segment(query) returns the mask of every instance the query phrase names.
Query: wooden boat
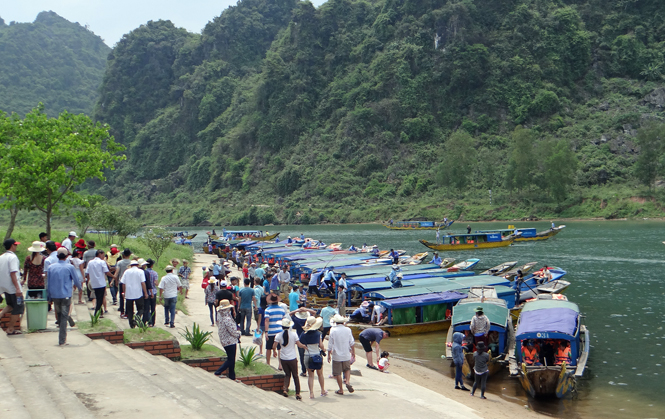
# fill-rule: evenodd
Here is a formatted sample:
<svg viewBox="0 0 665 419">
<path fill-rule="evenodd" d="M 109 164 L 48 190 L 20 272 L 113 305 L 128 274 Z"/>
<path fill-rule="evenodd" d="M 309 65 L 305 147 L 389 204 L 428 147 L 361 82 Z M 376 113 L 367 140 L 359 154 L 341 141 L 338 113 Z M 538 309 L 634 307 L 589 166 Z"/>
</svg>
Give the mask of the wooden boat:
<svg viewBox="0 0 665 419">
<path fill-rule="evenodd" d="M 420 240 L 420 243 L 429 248 L 435 250 L 440 251 L 471 250 L 491 248 L 504 247 L 511 245 L 514 239 L 513 235 L 507 237 L 503 237 L 498 233 L 474 233 L 470 234 L 452 234 L 442 237 L 443 244 L 432 243 L 425 240 Z"/>
<path fill-rule="evenodd" d="M 197 233 L 193 234 L 187 234 L 187 232 L 180 232 L 178 233 L 174 233 L 173 236 L 174 239 L 186 239 L 191 240 L 197 236 Z"/>
<path fill-rule="evenodd" d="M 454 220 L 451 220 L 446 223 L 442 222 L 438 223 L 434 221 L 400 221 L 389 223 L 384 223 L 383 226 L 390 229 L 395 230 L 441 230 L 449 228 L 454 222 Z"/>
<path fill-rule="evenodd" d="M 250 239 L 257 241 L 270 241 L 275 239 L 279 236 L 280 232 L 276 232 L 278 233 L 275 233 L 267 235 L 260 237 L 253 237 Z"/>
<path fill-rule="evenodd" d="M 380 251 L 378 257 L 381 258 L 388 258 L 389 256 L 390 250 L 383 250 L 385 251 Z M 395 251 L 399 254 L 397 255 L 401 256 L 403 255 L 407 252 L 404 250 L 399 250 L 399 249 Z"/>
<path fill-rule="evenodd" d="M 509 262 L 505 262 L 480 273 L 480 275 L 492 275 L 496 276 L 500 275 L 514 267 L 517 263 L 517 261 L 513 261 Z"/>
<path fill-rule="evenodd" d="M 503 276 L 505 278 L 512 281 L 517 274 L 517 271 L 520 270 L 522 271 L 523 275 L 527 275 L 527 273 L 538 263 L 536 262 L 529 262 L 522 266 L 513 268 L 509 271 L 504 273 Z"/>
<path fill-rule="evenodd" d="M 342 243 L 334 243 L 329 245 L 325 248 L 332 250 L 342 250 Z"/>
<path fill-rule="evenodd" d="M 448 268 L 452 266 L 455 262 L 455 258 L 444 258 L 439 266 L 441 267 L 439 268 Z"/>
<path fill-rule="evenodd" d="M 474 258 L 466 260 L 453 265 L 448 268 L 448 272 L 464 271 L 469 270 L 479 263 L 480 259 Z"/>
<path fill-rule="evenodd" d="M 512 225 L 509 225 L 507 229 L 491 230 L 477 231 L 480 233 L 492 233 L 499 232 L 505 237 L 517 233 L 515 240 L 515 242 L 540 241 L 548 239 L 556 235 L 563 230 L 567 226 L 563 225 L 537 232 L 536 228 L 516 228 Z"/>
<path fill-rule="evenodd" d="M 447 330 L 450 325 L 450 316 L 452 312 L 452 306 L 461 299 L 466 298 L 466 294 L 452 291 L 446 292 L 381 300 L 376 302 L 386 308 L 385 314 L 387 318 L 386 324 L 380 325 L 351 322 L 347 324 L 356 339 L 363 330 L 370 328 L 377 328 L 389 331 L 392 336 L 399 336 L 426 333 Z"/>
<path fill-rule="evenodd" d="M 420 264 L 429 254 L 429 252 L 422 252 L 410 257 L 406 257 L 402 259 L 400 259 L 400 264 L 408 264 L 413 265 Z"/>
<path fill-rule="evenodd" d="M 454 331 L 463 333 L 470 330 L 470 323 L 475 313 L 475 309 L 480 306 L 490 321 L 490 333 L 496 340 L 496 347 L 490 346 L 490 361 L 488 365 L 490 375 L 495 374 L 508 364 L 508 356 L 510 348 L 514 348 L 515 340 L 513 325 L 509 310 L 504 300 L 498 298 L 494 287 L 472 287 L 469 294 L 469 298 L 459 301 L 453 308 L 453 314 L 450 327 L 447 334 L 446 357 L 452 361 L 452 344 Z M 465 352 L 465 359 L 462 371 L 466 378 L 473 379 L 475 361 L 472 352 Z"/>
<path fill-rule="evenodd" d="M 516 334 L 516 343 L 514 351 L 510 356 L 510 376 L 518 377 L 525 391 L 532 397 L 565 397 L 575 390 L 577 378 L 583 376 L 588 359 L 590 347 L 590 335 L 588 330 L 582 322 L 583 318 L 577 304 L 564 300 L 540 299 L 525 303 L 519 317 Z M 540 345 L 539 365 L 527 365 L 522 358 L 522 347 L 529 339 Z M 557 344 L 565 342 L 570 348 L 570 362 L 564 362 L 560 365 L 556 365 L 554 356 Z"/>
</svg>

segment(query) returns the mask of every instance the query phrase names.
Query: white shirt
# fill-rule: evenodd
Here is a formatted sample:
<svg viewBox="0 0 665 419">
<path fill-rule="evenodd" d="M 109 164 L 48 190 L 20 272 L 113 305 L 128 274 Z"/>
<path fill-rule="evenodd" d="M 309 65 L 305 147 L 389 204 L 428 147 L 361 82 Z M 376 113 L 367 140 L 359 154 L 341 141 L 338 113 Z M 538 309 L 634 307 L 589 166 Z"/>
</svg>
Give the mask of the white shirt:
<svg viewBox="0 0 665 419">
<path fill-rule="evenodd" d="M 328 349 L 332 354 L 332 361 L 351 361 L 351 349 L 355 343 L 351 329 L 341 324 L 332 328 L 329 336 Z"/>
<path fill-rule="evenodd" d="M 338 289 L 341 291 L 343 287 L 343 292 L 345 292 L 348 290 L 347 286 L 347 282 L 345 278 L 340 278 L 338 281 Z"/>
<path fill-rule="evenodd" d="M 72 252 L 72 241 L 71 241 L 68 236 L 61 244 L 61 246 L 67 248 L 71 254 Z"/>
<path fill-rule="evenodd" d="M 22 289 L 19 278 L 19 259 L 12 251 L 7 251 L 0 256 L 0 292 L 4 292 L 10 294 L 14 294 L 18 291 L 22 293 Z M 16 272 L 16 278 L 18 283 L 19 289 L 17 290 L 11 278 L 11 273 Z"/>
<path fill-rule="evenodd" d="M 105 261 L 97 257 L 89 261 L 85 272 L 89 277 L 91 285 L 93 289 L 97 288 L 101 288 L 106 286 L 106 282 L 105 275 L 109 270 L 107 265 Z"/>
<path fill-rule="evenodd" d="M 380 319 L 381 315 L 385 312 L 386 308 L 381 305 L 377 304 L 375 304 L 371 317 L 371 321 L 374 322 L 378 322 Z"/>
<path fill-rule="evenodd" d="M 280 284 L 281 283 L 289 283 L 291 280 L 291 276 L 289 272 L 287 271 L 280 271 L 278 274 Z"/>
<path fill-rule="evenodd" d="M 144 297 L 143 290 L 141 284 L 145 282 L 145 275 L 144 271 L 135 266 L 125 271 L 119 283 L 125 284 L 125 298 L 128 300 L 134 300 L 139 299 Z"/>
<path fill-rule="evenodd" d="M 172 273 L 168 273 L 168 274 L 164 276 L 160 282 L 158 287 L 163 290 L 163 298 L 173 298 L 177 297 L 177 289 L 182 285 L 177 275 Z"/>
<path fill-rule="evenodd" d="M 44 272 L 46 272 L 46 271 L 51 264 L 56 263 L 58 262 L 57 253 L 58 252 L 54 251 L 49 254 L 49 255 L 44 261 Z"/>
<path fill-rule="evenodd" d="M 289 338 L 288 346 L 283 344 L 283 332 L 281 332 L 275 336 L 275 341 L 281 345 L 280 358 L 282 360 L 288 361 L 290 360 L 297 359 L 298 355 L 295 347 L 295 343 L 299 340 L 296 332 L 292 329 L 290 329 L 288 334 Z"/>
</svg>

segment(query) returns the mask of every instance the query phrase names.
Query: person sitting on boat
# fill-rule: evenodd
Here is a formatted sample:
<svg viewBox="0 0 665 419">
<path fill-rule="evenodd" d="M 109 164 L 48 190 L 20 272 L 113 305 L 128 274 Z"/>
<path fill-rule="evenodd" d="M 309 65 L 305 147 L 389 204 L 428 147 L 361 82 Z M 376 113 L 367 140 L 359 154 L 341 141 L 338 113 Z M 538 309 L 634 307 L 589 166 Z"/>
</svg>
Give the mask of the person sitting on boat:
<svg viewBox="0 0 665 419">
<path fill-rule="evenodd" d="M 392 258 L 393 262 L 394 265 L 399 264 L 399 253 L 393 249 L 390 249 L 389 257 Z"/>
<path fill-rule="evenodd" d="M 553 230 L 557 227 L 555 227 L 555 223 L 553 221 L 551 224 L 551 230 Z"/>
<path fill-rule="evenodd" d="M 469 353 L 473 352 L 474 342 L 473 336 L 469 330 L 464 330 L 464 337 L 462 345 L 465 350 Z"/>
<path fill-rule="evenodd" d="M 352 244 L 349 248 L 348 250 L 354 252 L 358 252 L 358 249 Z"/>
<path fill-rule="evenodd" d="M 534 366 L 541 366 L 542 364 L 540 361 L 539 353 L 538 349 L 534 345 L 534 341 L 530 339 L 526 341 L 526 346 L 522 345 L 522 359 L 525 364 L 529 366 L 533 365 Z"/>
<path fill-rule="evenodd" d="M 487 343 L 487 336 L 490 330 L 490 322 L 487 316 L 485 315 L 481 306 L 479 306 L 475 309 L 476 314 L 471 320 L 470 326 L 470 330 L 474 337 L 474 341 L 476 345 L 481 341 Z"/>
<path fill-rule="evenodd" d="M 361 304 L 362 305 L 358 308 L 351 314 L 350 319 L 352 321 L 360 323 L 369 323 L 371 320 L 369 310 L 373 310 L 373 303 L 370 309 L 370 302 L 366 301 Z"/>
<path fill-rule="evenodd" d="M 499 333 L 496 331 L 491 331 L 489 334 L 489 348 L 492 353 L 493 356 L 498 356 L 499 352 Z"/>
<path fill-rule="evenodd" d="M 379 249 L 377 245 L 373 245 L 371 252 L 371 255 L 377 257 L 379 256 Z"/>
<path fill-rule="evenodd" d="M 300 238 L 301 240 L 305 240 L 305 238 L 304 233 L 301 233 Z"/>
<path fill-rule="evenodd" d="M 293 243 L 293 241 L 290 235 L 289 237 L 288 235 L 286 243 L 289 244 Z"/>
<path fill-rule="evenodd" d="M 437 252 L 434 252 L 432 260 L 429 262 L 432 264 L 436 264 L 434 265 L 440 266 L 442 262 L 442 260 Z"/>
<path fill-rule="evenodd" d="M 547 266 L 546 264 L 542 269 L 534 273 L 534 277 L 536 278 L 536 282 L 539 284 L 543 284 L 548 282 L 552 279 L 552 275 Z"/>
<path fill-rule="evenodd" d="M 569 342 L 565 340 L 561 340 L 559 343 L 559 347 L 556 353 L 556 360 L 555 365 L 561 365 L 564 361 L 569 366 L 571 362 L 571 353 L 569 345 Z"/>
<path fill-rule="evenodd" d="M 383 325 L 387 320 L 387 316 L 382 315 L 385 313 L 386 309 L 385 307 L 379 304 L 375 304 L 372 313 L 370 323 L 376 325 Z"/>
<path fill-rule="evenodd" d="M 399 265 L 394 264 L 393 266 L 392 264 L 392 269 L 387 278 L 390 282 L 394 282 L 398 274 L 402 272 L 400 267 L 399 266 Z"/>
</svg>

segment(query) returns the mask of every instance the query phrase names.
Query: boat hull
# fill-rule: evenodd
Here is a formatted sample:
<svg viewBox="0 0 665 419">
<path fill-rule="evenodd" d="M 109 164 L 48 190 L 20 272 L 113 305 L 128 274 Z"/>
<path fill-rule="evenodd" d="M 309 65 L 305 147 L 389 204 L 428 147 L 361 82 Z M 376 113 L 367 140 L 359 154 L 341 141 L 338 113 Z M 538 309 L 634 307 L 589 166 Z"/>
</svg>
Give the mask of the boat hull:
<svg viewBox="0 0 665 419">
<path fill-rule="evenodd" d="M 474 370 L 475 362 L 474 358 L 473 353 L 466 353 L 465 351 L 464 363 L 462 368 L 462 372 L 465 378 L 469 379 L 473 379 L 475 375 Z M 503 360 L 498 357 L 494 358 L 491 358 L 488 364 L 488 370 L 490 376 L 494 375 L 500 371 L 504 368 L 506 364 Z"/>
<path fill-rule="evenodd" d="M 279 236 L 280 232 L 278 232 L 276 233 L 262 237 L 252 237 L 252 240 L 257 241 L 269 241 L 273 240 Z"/>
<path fill-rule="evenodd" d="M 555 228 L 555 229 L 537 233 L 535 237 L 517 237 L 514 242 L 542 241 L 546 240 L 558 234 L 563 228 Z"/>
<path fill-rule="evenodd" d="M 380 326 L 368 324 L 348 323 L 347 326 L 352 330 L 353 336 L 357 339 L 360 333 L 364 330 L 371 328 L 380 328 L 378 329 L 389 331 L 392 337 L 443 331 L 448 329 L 450 326 L 450 319 L 444 320 L 421 323 L 400 325 L 382 325 Z"/>
<path fill-rule="evenodd" d="M 573 369 L 566 368 L 565 362 L 563 366 L 557 366 L 527 367 L 523 364 L 520 370 L 519 381 L 524 389 L 532 398 L 545 397 L 551 397 L 564 398 L 575 390 L 576 381 Z"/>
<path fill-rule="evenodd" d="M 420 240 L 420 243 L 429 248 L 434 250 L 441 251 L 450 251 L 473 250 L 494 248 L 507 247 L 513 243 L 513 238 L 509 239 L 505 239 L 500 241 L 494 242 L 473 243 L 469 244 L 466 243 L 462 244 L 439 244 L 428 242 L 424 240 Z"/>
</svg>

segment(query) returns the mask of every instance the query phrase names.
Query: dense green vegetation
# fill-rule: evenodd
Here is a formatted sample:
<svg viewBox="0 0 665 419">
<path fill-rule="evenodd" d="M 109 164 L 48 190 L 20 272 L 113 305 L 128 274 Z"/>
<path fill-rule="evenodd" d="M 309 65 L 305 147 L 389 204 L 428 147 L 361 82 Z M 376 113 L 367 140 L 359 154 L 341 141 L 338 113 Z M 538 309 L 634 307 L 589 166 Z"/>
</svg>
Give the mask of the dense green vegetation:
<svg viewBox="0 0 665 419">
<path fill-rule="evenodd" d="M 90 115 L 98 96 L 98 89 L 104 74 L 106 59 L 111 49 L 100 38 L 77 23 L 72 23 L 52 12 L 41 12 L 33 23 L 7 23 L 0 17 L 0 110 L 10 113 L 15 112 L 22 116 L 26 114 L 40 102 L 44 103 L 46 111 L 49 115 L 56 115 L 65 110 L 75 114 L 85 113 Z"/>
<path fill-rule="evenodd" d="M 172 223 L 352 222 L 404 217 L 512 218 L 531 215 L 554 217 L 597 216 L 661 216 L 663 197 L 658 181 L 664 165 L 637 164 L 641 144 L 662 143 L 662 136 L 637 138 L 639 128 L 664 121 L 665 90 L 662 72 L 665 50 L 664 5 L 654 0 L 330 0 L 317 9 L 310 2 L 243 0 L 207 25 L 201 35 L 188 34 L 167 22 L 151 22 L 124 36 L 110 56 L 94 118 L 110 123 L 115 138 L 128 147 L 128 160 L 108 183 L 92 185 L 102 194 L 141 213 L 144 219 Z"/>
</svg>

